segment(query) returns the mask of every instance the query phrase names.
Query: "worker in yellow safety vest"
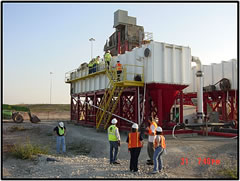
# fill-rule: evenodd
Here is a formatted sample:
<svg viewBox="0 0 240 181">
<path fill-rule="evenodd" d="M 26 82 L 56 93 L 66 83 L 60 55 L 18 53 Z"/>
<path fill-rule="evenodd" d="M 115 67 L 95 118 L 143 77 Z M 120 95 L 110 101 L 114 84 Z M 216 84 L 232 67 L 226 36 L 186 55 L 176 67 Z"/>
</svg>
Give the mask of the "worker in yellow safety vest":
<svg viewBox="0 0 240 181">
<path fill-rule="evenodd" d="M 148 121 L 150 124 L 150 126 L 145 129 L 149 132 L 147 132 L 148 136 L 148 142 L 147 149 L 148 155 L 150 159 L 148 161 L 147 159 L 147 164 L 149 165 L 153 165 L 153 160 L 154 148 L 153 141 L 154 143 L 154 138 L 156 134 L 156 131 L 158 119 L 154 119 L 151 117 L 149 117 Z"/>
<path fill-rule="evenodd" d="M 53 131 L 56 132 L 57 138 L 56 143 L 57 141 L 56 145 L 57 149 L 57 153 L 60 153 L 60 147 L 62 144 L 62 152 L 65 153 L 66 151 L 65 137 L 66 133 L 66 127 L 65 127 L 63 122 L 59 122 L 58 126 L 55 127 Z"/>
<path fill-rule="evenodd" d="M 105 54 L 104 56 L 105 64 L 109 71 L 110 62 L 112 57 L 110 53 L 110 50 L 108 50 Z"/>
<path fill-rule="evenodd" d="M 112 125 L 108 127 L 108 138 L 110 145 L 110 164 L 119 164 L 121 163 L 117 162 L 117 158 L 120 147 L 120 136 L 119 131 L 116 125 L 117 124 L 117 120 L 115 117 L 114 120 L 113 118 L 111 122 L 112 124 Z M 113 153 L 113 148 L 114 150 L 114 156 Z"/>
<path fill-rule="evenodd" d="M 138 170 L 138 160 L 141 150 L 141 149 L 143 146 L 143 139 L 140 133 L 139 131 L 138 133 L 138 124 L 134 123 L 132 126 L 131 133 L 129 133 L 126 141 L 128 144 L 128 149 L 130 152 L 130 171 L 133 172 L 137 172 Z"/>
<path fill-rule="evenodd" d="M 94 59 L 93 59 L 89 62 L 88 66 L 89 70 L 89 74 L 93 73 L 93 63 Z"/>
<path fill-rule="evenodd" d="M 154 147 L 155 149 L 153 158 L 154 162 L 154 168 L 152 173 L 155 174 L 162 171 L 163 165 L 162 159 L 162 155 L 165 149 L 166 149 L 165 138 L 163 135 L 163 131 L 161 127 L 157 127 L 156 132 L 156 137 L 154 139 Z"/>
<path fill-rule="evenodd" d="M 99 66 L 100 60 L 100 56 L 97 56 L 95 59 L 94 64 L 96 68 L 95 72 L 98 71 L 99 71 Z"/>
<path fill-rule="evenodd" d="M 122 72 L 122 63 L 121 65 L 120 61 L 117 61 L 116 67 L 117 73 L 117 80 L 120 81 L 120 76 Z"/>
</svg>

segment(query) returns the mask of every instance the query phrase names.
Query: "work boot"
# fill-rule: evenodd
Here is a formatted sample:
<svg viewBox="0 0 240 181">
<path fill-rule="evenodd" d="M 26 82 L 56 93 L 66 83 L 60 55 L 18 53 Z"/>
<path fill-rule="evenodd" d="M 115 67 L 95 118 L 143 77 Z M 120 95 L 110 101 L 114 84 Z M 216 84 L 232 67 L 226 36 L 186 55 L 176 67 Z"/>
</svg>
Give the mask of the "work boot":
<svg viewBox="0 0 240 181">
<path fill-rule="evenodd" d="M 116 161 L 114 162 L 112 163 L 114 164 L 120 164 L 120 163 Z"/>
</svg>

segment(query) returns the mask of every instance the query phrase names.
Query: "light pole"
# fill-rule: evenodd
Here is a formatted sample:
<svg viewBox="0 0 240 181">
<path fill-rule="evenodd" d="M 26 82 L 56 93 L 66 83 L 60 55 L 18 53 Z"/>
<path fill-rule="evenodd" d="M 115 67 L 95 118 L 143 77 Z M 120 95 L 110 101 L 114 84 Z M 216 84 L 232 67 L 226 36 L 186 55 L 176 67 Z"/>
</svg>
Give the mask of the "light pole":
<svg viewBox="0 0 240 181">
<path fill-rule="evenodd" d="M 89 40 L 91 43 L 91 61 L 93 57 L 93 54 L 92 56 L 93 53 L 93 41 L 95 41 L 95 39 L 94 38 L 90 38 Z"/>
<path fill-rule="evenodd" d="M 51 100 L 52 86 L 52 76 L 53 72 L 50 72 L 50 103 L 51 105 Z"/>
</svg>

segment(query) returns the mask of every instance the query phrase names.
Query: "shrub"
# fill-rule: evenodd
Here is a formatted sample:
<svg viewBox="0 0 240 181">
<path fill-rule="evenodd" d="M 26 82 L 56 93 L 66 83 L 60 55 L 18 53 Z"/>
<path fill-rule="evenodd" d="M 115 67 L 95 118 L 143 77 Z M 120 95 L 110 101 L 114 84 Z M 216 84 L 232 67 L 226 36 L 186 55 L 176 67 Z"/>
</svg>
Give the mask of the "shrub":
<svg viewBox="0 0 240 181">
<path fill-rule="evenodd" d="M 9 131 L 11 132 L 18 131 L 23 131 L 28 130 L 23 126 L 14 126 L 10 127 Z"/>
<path fill-rule="evenodd" d="M 32 143 L 28 142 L 25 144 L 15 144 L 11 150 L 12 155 L 17 158 L 22 159 L 31 159 L 35 156 L 33 155 L 42 154 L 46 154 L 48 153 L 48 149 L 47 147 L 43 148 L 41 146 L 34 144 L 30 144 Z"/>
<path fill-rule="evenodd" d="M 226 169 L 219 170 L 219 174 L 223 176 L 225 177 L 223 178 L 228 178 L 237 179 L 237 169 L 233 169 L 227 168 L 229 169 L 224 168 Z"/>
</svg>

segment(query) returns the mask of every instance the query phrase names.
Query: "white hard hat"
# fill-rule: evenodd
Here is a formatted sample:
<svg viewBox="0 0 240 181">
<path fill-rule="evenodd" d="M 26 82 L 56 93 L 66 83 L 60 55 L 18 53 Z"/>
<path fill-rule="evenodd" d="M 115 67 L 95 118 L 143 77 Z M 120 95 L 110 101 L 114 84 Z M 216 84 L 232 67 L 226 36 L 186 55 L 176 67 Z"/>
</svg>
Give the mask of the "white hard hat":
<svg viewBox="0 0 240 181">
<path fill-rule="evenodd" d="M 115 118 L 113 119 L 112 119 L 111 123 L 113 124 L 117 124 L 117 119 Z"/>
<path fill-rule="evenodd" d="M 158 121 L 158 117 L 157 119 L 156 117 L 155 122 L 158 123 L 159 119 Z"/>
<path fill-rule="evenodd" d="M 162 132 L 163 131 L 161 127 L 157 127 L 156 130 L 158 132 Z"/>
<path fill-rule="evenodd" d="M 110 50 L 109 50 L 106 52 L 110 53 Z"/>
<path fill-rule="evenodd" d="M 132 126 L 132 128 L 137 129 L 138 129 L 138 124 L 134 123 Z"/>
<path fill-rule="evenodd" d="M 63 128 L 64 127 L 64 123 L 63 122 L 59 122 L 59 126 Z"/>
</svg>

